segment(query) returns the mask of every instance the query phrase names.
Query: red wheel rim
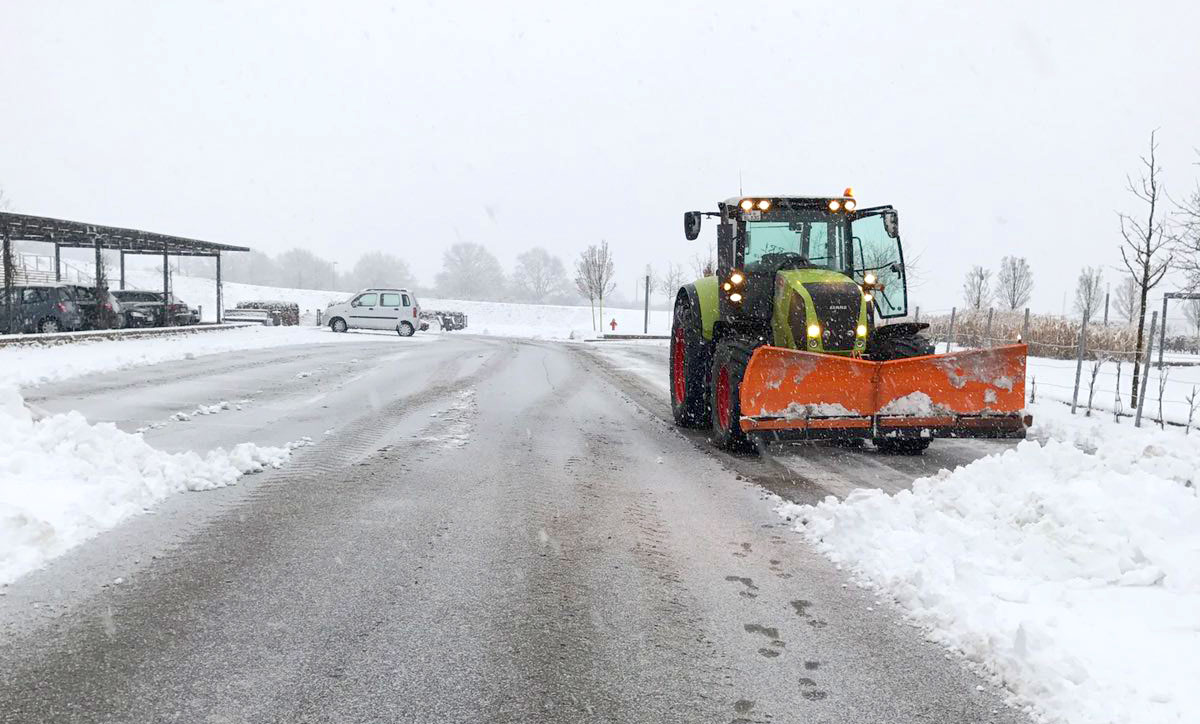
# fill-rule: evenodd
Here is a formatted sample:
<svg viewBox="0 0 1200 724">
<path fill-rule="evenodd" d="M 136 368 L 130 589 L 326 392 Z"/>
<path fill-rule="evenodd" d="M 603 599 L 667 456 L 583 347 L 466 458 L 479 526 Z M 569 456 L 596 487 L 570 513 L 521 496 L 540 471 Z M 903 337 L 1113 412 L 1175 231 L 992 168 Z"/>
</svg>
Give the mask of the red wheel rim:
<svg viewBox="0 0 1200 724">
<path fill-rule="evenodd" d="M 716 387 L 716 408 L 718 422 L 722 429 L 727 431 L 731 429 L 730 419 L 731 417 L 731 389 L 728 373 L 726 369 L 722 368 L 718 375 Z"/>
<path fill-rule="evenodd" d="M 672 376 L 674 398 L 677 404 L 684 404 L 686 393 L 685 350 L 684 332 L 682 326 L 675 328 L 673 343 Z"/>
</svg>

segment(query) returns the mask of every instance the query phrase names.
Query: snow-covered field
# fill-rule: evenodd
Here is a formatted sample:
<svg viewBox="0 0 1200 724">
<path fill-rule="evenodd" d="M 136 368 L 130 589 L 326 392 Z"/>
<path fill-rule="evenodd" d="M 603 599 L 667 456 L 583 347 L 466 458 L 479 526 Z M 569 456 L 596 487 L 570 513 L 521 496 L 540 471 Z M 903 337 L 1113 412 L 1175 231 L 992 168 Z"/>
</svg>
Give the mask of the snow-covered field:
<svg viewBox="0 0 1200 724">
<path fill-rule="evenodd" d="M 859 490 L 840 502 L 831 497 L 817 506 L 781 505 L 780 510 L 820 550 L 901 607 L 931 638 L 957 651 L 1012 691 L 1016 700 L 1047 720 L 1074 724 L 1188 722 L 1200 720 L 1200 580 L 1200 503 L 1196 491 L 1200 436 L 1113 423 L 1110 418 L 1073 416 L 1058 402 L 1033 405 L 1035 424 L 1031 439 L 1006 452 L 915 482 L 911 490 L 889 496 L 878 490 Z"/>
<path fill-rule="evenodd" d="M 1149 373 L 1143 415 L 1145 420 L 1159 420 L 1159 380 L 1165 374 L 1165 385 L 1162 391 L 1163 415 L 1168 422 L 1186 424 L 1189 414 L 1188 396 L 1195 390 L 1197 403 L 1193 423 L 1200 423 L 1200 365 L 1194 366 L 1168 366 L 1162 370 L 1152 366 Z M 1076 369 L 1076 361 L 1039 358 L 1030 358 L 1027 370 L 1027 396 L 1035 385 L 1038 398 L 1070 402 L 1073 394 Z M 1120 409 L 1125 414 L 1131 414 L 1135 411 L 1129 408 L 1133 365 L 1129 362 L 1121 363 L 1118 379 L 1118 362 L 1108 361 L 1101 364 L 1096 379 L 1092 405 L 1095 409 L 1107 411 L 1109 418 L 1114 407 L 1118 381 L 1122 400 Z M 1082 369 L 1079 396 L 1079 405 L 1086 408 L 1093 362 L 1085 360 Z M 1200 362 L 1196 357 L 1177 354 L 1167 358 L 1178 362 L 1187 361 Z"/>
<path fill-rule="evenodd" d="M 185 490 L 206 490 L 234 484 L 242 475 L 285 464 L 294 448 L 308 443 L 303 440 L 280 447 L 261 447 L 251 443 L 238 444 L 230 450 L 218 449 L 201 456 L 195 452 L 166 453 L 149 446 L 140 435 L 129 434 L 108 423 L 91 425 L 77 412 L 59 415 L 43 415 L 27 408 L 14 387 L 0 387 L 0 585 L 7 583 L 170 495 Z"/>
<path fill-rule="evenodd" d="M 425 310 L 443 309 L 468 314 L 470 333 L 544 339 L 579 339 L 596 336 L 598 332 L 593 330 L 592 311 L 586 306 L 541 305 L 497 302 L 486 302 L 420 297 L 419 302 Z M 303 314 L 311 315 L 317 310 L 324 310 L 329 303 L 346 299 L 353 294 L 347 292 L 267 287 L 227 282 L 223 284 L 224 306 L 231 309 L 246 300 L 276 300 L 296 303 Z M 215 284 L 211 279 L 177 276 L 172 279 L 175 293 L 189 304 L 202 306 L 204 321 L 215 321 Z M 612 331 L 609 323 L 615 318 L 618 333 L 642 333 L 644 328 L 644 309 L 611 309 L 605 308 L 602 331 Z M 161 289 L 161 278 L 154 273 L 133 271 L 129 276 L 129 288 Z M 670 313 L 664 310 L 650 310 L 650 334 L 665 334 L 669 332 Z"/>
</svg>

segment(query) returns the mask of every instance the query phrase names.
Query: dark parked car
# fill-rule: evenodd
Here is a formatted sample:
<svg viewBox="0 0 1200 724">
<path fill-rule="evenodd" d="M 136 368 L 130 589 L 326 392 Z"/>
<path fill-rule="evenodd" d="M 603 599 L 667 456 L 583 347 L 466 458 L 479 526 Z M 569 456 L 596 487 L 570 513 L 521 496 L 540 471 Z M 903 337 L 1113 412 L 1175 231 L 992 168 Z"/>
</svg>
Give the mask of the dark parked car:
<svg viewBox="0 0 1200 724">
<path fill-rule="evenodd" d="M 117 329 L 128 326 L 128 319 L 112 291 L 106 291 L 103 299 L 98 301 L 96 287 L 81 285 L 62 285 L 73 294 L 83 318 L 82 329 Z"/>
<path fill-rule="evenodd" d="M 83 325 L 83 317 L 70 287 L 51 285 L 16 285 L 11 289 L 13 324 L 9 329 L 9 298 L 0 287 L 0 333 L 26 333 L 35 332 L 50 333 L 79 330 Z"/>
<path fill-rule="evenodd" d="M 135 324 L 132 320 L 130 326 L 163 326 L 163 297 L 161 292 L 138 290 L 114 290 L 113 293 L 128 315 L 137 312 L 139 319 Z M 193 314 L 186 304 L 172 294 L 168 304 L 171 326 L 185 326 L 193 323 Z"/>
</svg>

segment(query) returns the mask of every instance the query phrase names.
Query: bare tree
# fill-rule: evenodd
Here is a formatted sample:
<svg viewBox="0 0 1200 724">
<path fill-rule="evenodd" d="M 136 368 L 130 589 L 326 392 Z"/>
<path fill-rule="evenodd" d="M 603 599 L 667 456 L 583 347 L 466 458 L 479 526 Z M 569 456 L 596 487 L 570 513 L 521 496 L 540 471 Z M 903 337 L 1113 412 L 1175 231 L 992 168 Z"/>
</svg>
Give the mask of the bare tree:
<svg viewBox="0 0 1200 724">
<path fill-rule="evenodd" d="M 683 268 L 673 262 L 669 262 L 658 280 L 658 290 L 671 301 L 685 280 L 685 272 Z"/>
<path fill-rule="evenodd" d="M 1197 387 L 1193 386 L 1189 395 L 1185 397 L 1185 400 L 1188 404 L 1188 411 L 1187 424 L 1185 428 L 1185 435 L 1190 434 L 1190 427 L 1192 426 L 1194 414 L 1197 404 L 1200 400 L 1197 396 Z"/>
<path fill-rule="evenodd" d="M 1094 319 L 1095 313 L 1099 311 L 1103 300 L 1103 276 L 1102 267 L 1088 267 L 1082 269 L 1079 275 L 1075 292 L 1074 309 L 1083 319 Z"/>
<path fill-rule="evenodd" d="M 1099 357 L 1093 362 L 1091 370 L 1088 394 L 1087 407 L 1085 416 L 1090 417 L 1093 405 L 1094 392 L 1098 374 L 1105 360 L 1103 357 Z"/>
<path fill-rule="evenodd" d="M 615 287 L 614 274 L 614 263 L 607 241 L 603 241 L 598 245 L 589 245 L 581 254 L 576 263 L 576 287 L 593 305 L 598 302 L 600 323 L 603 324 L 603 302 L 605 295 L 611 293 Z M 596 317 L 593 315 L 593 328 L 596 328 Z"/>
<path fill-rule="evenodd" d="M 588 281 L 590 273 L 583 268 L 584 261 L 582 259 L 576 262 L 576 269 L 577 273 L 574 282 L 579 295 L 588 299 L 590 308 L 593 331 L 596 331 L 595 302 L 596 297 L 592 288 Z"/>
<path fill-rule="evenodd" d="M 1122 398 L 1120 392 L 1122 363 L 1118 358 L 1115 363 L 1116 367 L 1116 381 L 1114 391 L 1114 403 L 1113 407 L 1114 417 L 1114 422 L 1119 424 L 1122 411 Z"/>
<path fill-rule="evenodd" d="M 552 255 L 543 248 L 536 247 L 519 255 L 512 276 L 513 285 L 522 297 L 537 303 L 545 301 L 547 297 L 559 293 L 564 287 L 566 280 L 566 274 L 564 266 L 559 258 Z"/>
<path fill-rule="evenodd" d="M 1149 156 L 1140 159 L 1144 168 L 1138 180 L 1127 177 L 1127 190 L 1140 202 L 1145 205 L 1145 217 L 1141 220 L 1119 212 L 1120 228 L 1124 243 L 1120 250 L 1123 263 L 1138 285 L 1139 303 L 1136 343 L 1136 349 L 1142 350 L 1144 346 L 1146 304 L 1149 293 L 1162 279 L 1173 259 L 1166 235 L 1164 215 L 1159 207 L 1164 192 L 1160 178 L 1162 170 L 1156 161 L 1156 131 L 1151 133 Z M 1131 406 L 1137 405 L 1140 370 L 1135 363 L 1132 377 Z"/>
<path fill-rule="evenodd" d="M 967 308 L 978 310 L 990 306 L 992 295 L 990 285 L 991 272 L 980 266 L 975 266 L 968 272 L 963 285 L 964 302 Z"/>
<path fill-rule="evenodd" d="M 443 253 L 443 269 L 435 275 L 439 294 L 452 298 L 472 300 L 488 299 L 495 300 L 504 298 L 506 282 L 503 271 L 496 257 L 482 245 L 465 242 L 455 244 Z"/>
<path fill-rule="evenodd" d="M 1190 288 L 1194 291 L 1200 288 L 1200 182 L 1183 202 L 1177 203 L 1174 237 L 1174 248 L 1179 261 L 1179 266 L 1187 275 Z M 1196 153 L 1200 157 L 1200 149 Z M 1195 165 L 1200 166 L 1200 160 Z"/>
<path fill-rule="evenodd" d="M 692 267 L 696 277 L 704 277 L 716 275 L 716 254 L 713 245 L 709 244 L 704 253 L 698 253 L 694 255 L 691 261 Z"/>
<path fill-rule="evenodd" d="M 354 290 L 375 287 L 413 286 L 411 271 L 406 261 L 396 256 L 382 252 L 376 251 L 363 254 L 358 260 L 344 281 Z"/>
<path fill-rule="evenodd" d="M 1165 391 L 1167 386 L 1170 368 L 1166 367 L 1159 368 L 1158 389 L 1158 409 L 1160 429 L 1165 429 L 1165 419 L 1163 409 L 1163 402 Z"/>
<path fill-rule="evenodd" d="M 1004 256 L 1002 260 L 996 281 L 996 294 L 1001 304 L 1008 310 L 1017 310 L 1027 305 L 1030 299 L 1033 286 L 1033 279 L 1032 272 L 1025 257 Z"/>
<path fill-rule="evenodd" d="M 1141 309 L 1138 282 L 1131 276 L 1125 276 L 1118 284 L 1113 300 L 1114 311 L 1120 320 L 1127 325 L 1131 325 L 1138 317 Z"/>
</svg>

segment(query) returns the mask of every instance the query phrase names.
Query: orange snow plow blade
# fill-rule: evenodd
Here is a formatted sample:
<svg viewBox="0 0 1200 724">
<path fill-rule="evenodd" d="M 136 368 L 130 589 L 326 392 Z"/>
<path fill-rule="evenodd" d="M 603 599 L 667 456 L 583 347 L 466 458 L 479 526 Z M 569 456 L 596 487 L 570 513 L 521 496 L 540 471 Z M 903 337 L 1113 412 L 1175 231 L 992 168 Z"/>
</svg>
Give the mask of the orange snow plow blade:
<svg viewBox="0 0 1200 724">
<path fill-rule="evenodd" d="M 1022 436 L 1030 420 L 1024 416 L 1026 345 L 1018 345 L 878 362 L 772 347 L 760 347 L 755 351 L 747 367 L 740 390 L 741 424 L 744 431 L 760 431 L 788 437 L 877 437 L 881 436 L 988 437 Z"/>
</svg>

